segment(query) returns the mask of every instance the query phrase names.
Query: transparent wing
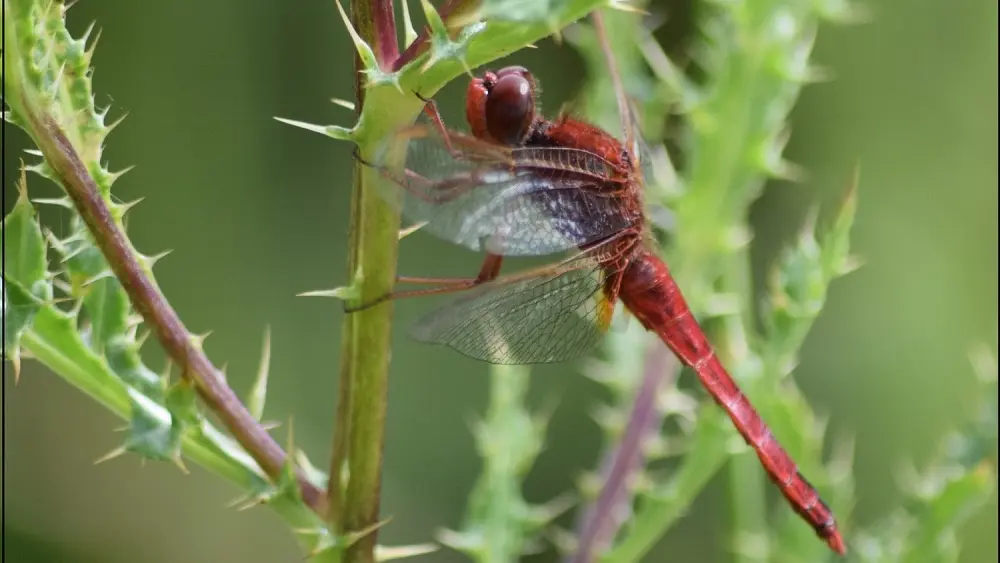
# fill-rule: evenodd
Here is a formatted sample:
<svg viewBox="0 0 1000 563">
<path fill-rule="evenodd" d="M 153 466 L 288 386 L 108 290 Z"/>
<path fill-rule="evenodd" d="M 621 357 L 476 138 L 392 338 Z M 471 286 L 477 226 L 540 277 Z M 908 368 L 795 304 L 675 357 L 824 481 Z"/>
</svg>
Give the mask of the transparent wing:
<svg viewBox="0 0 1000 563">
<path fill-rule="evenodd" d="M 614 192 L 623 188 L 621 171 L 595 154 L 579 149 L 544 147 L 505 148 L 485 143 L 463 133 L 449 132 L 447 144 L 433 127 L 419 124 L 401 133 L 408 146 L 404 178 L 389 178 L 396 192 L 393 196 L 401 198 L 403 214 L 413 223 L 427 223 L 423 230 L 473 250 L 483 250 L 507 256 L 534 256 L 550 254 L 585 245 L 613 234 L 633 224 L 636 218 L 624 209 Z"/>
<path fill-rule="evenodd" d="M 607 277 L 600 267 L 592 261 L 571 269 L 556 271 L 546 275 L 516 281 L 485 284 L 471 291 L 452 303 L 423 317 L 411 331 L 413 337 L 422 342 L 446 345 L 469 357 L 497 364 L 529 364 L 559 362 L 579 357 L 595 346 L 609 327 L 614 307 L 603 290 Z"/>
</svg>

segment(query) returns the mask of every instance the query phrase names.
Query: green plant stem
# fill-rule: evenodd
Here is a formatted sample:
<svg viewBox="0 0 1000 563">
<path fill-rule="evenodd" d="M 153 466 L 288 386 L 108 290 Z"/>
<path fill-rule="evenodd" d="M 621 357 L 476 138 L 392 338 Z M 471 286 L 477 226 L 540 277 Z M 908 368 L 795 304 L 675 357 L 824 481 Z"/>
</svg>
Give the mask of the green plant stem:
<svg viewBox="0 0 1000 563">
<path fill-rule="evenodd" d="M 371 528 L 378 521 L 390 350 L 390 332 L 393 308 L 391 300 L 344 318 L 340 394 L 329 488 L 334 507 L 329 518 L 343 534 Z M 359 161 L 355 162 L 351 209 L 348 273 L 353 276 L 361 303 L 382 297 L 392 291 L 395 279 L 400 218 L 398 211 L 377 194 L 378 170 Z M 391 0 L 351 0 L 352 24 L 362 39 L 372 47 L 380 67 L 384 67 L 398 56 Z M 346 562 L 373 563 L 377 534 L 373 529 L 347 548 L 345 555 Z M 355 56 L 356 109 L 360 117 L 365 101 L 365 76 L 361 59 Z M 348 477 L 342 503 L 339 489 L 345 465 Z"/>
<path fill-rule="evenodd" d="M 236 439 L 254 458 L 265 472 L 274 480 L 279 480 L 287 456 L 280 446 L 252 416 L 194 340 L 147 272 L 128 239 L 118 225 L 101 195 L 96 183 L 59 124 L 28 97 L 24 89 L 11 86 L 5 91 L 6 99 L 18 116 L 44 156 L 46 162 L 70 198 L 98 247 L 128 295 L 133 306 L 153 332 L 166 352 L 181 369 L 182 376 L 192 380 L 205 403 L 216 413 Z M 317 513 L 325 513 L 325 495 L 299 472 L 299 482 L 303 498 Z M 5 69 L 18 58 L 14 26 L 8 24 L 5 28 Z"/>
</svg>

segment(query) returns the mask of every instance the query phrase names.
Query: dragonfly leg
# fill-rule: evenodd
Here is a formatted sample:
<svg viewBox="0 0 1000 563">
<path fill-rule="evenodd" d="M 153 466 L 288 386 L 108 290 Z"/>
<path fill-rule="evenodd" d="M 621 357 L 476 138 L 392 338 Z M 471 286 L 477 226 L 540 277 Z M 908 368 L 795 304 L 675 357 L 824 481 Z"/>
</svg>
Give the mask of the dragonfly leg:
<svg viewBox="0 0 1000 563">
<path fill-rule="evenodd" d="M 364 310 L 386 301 L 431 295 L 457 292 L 471 289 L 479 285 L 496 279 L 500 272 L 503 256 L 490 253 L 485 258 L 478 275 L 474 278 L 437 278 L 397 276 L 397 283 L 406 283 L 438 286 L 432 288 L 399 291 L 395 290 L 385 295 L 355 307 L 345 306 L 345 312 L 350 313 Z"/>
<path fill-rule="evenodd" d="M 454 158 L 459 158 L 463 155 L 453 147 L 450 141 L 450 137 L 448 133 L 438 109 L 436 103 L 433 99 L 426 98 L 417 92 L 413 92 L 419 99 L 424 102 L 423 112 L 427 115 L 442 138 L 448 151 Z"/>
</svg>

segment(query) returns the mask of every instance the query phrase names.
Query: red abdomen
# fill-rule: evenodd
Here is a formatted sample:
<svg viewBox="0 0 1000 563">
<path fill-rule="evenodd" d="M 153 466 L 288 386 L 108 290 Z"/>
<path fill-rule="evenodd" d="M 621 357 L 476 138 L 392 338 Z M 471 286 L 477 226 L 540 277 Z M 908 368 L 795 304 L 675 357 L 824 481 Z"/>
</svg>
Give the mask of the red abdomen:
<svg viewBox="0 0 1000 563">
<path fill-rule="evenodd" d="M 799 472 L 795 463 L 780 445 L 764 422 L 722 364 L 686 303 L 664 262 L 643 248 L 637 252 L 633 260 L 623 274 L 619 296 L 623 303 L 649 331 L 656 332 L 684 364 L 692 368 L 705 388 L 730 417 L 734 425 L 749 445 L 753 447 L 770 478 L 778 487 L 793 509 L 814 528 L 816 532 L 836 553 L 845 554 L 846 548 L 831 511 L 820 498 L 818 492 Z"/>
</svg>

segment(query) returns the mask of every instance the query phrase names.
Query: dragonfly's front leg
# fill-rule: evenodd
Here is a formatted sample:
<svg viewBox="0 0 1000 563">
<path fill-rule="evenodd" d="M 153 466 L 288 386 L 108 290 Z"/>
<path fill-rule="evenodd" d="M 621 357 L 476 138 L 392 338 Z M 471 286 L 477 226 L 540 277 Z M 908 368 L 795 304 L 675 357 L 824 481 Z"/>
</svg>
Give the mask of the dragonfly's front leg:
<svg viewBox="0 0 1000 563">
<path fill-rule="evenodd" d="M 428 117 L 441 136 L 449 153 L 455 158 L 461 158 L 462 154 L 451 145 L 449 134 L 437 107 L 436 102 L 432 99 L 424 97 L 417 92 L 413 92 L 424 104 L 423 111 Z"/>
<path fill-rule="evenodd" d="M 395 290 L 381 297 L 355 307 L 345 305 L 345 312 L 351 313 L 367 309 L 383 302 L 390 300 L 456 292 L 468 290 L 487 282 L 492 281 L 498 277 L 501 269 L 503 256 L 496 254 L 488 253 L 484 260 L 479 273 L 475 278 L 441 278 L 397 276 L 396 282 L 421 285 L 431 285 L 436 287 L 403 291 Z"/>
</svg>

